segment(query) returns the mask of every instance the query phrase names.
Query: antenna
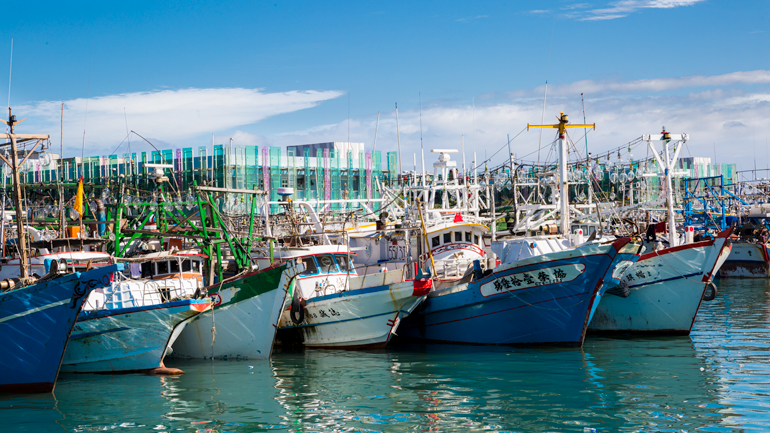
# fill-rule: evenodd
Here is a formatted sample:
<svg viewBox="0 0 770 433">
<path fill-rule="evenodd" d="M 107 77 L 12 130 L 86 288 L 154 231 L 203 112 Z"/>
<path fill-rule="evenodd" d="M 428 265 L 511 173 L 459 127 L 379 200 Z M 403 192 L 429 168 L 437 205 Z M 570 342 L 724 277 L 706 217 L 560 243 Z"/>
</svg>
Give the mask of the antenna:
<svg viewBox="0 0 770 433">
<path fill-rule="evenodd" d="M 13 40 L 12 38 L 11 43 L 10 60 L 9 77 L 9 81 L 8 100 L 8 104 L 7 106 L 10 110 L 10 104 L 11 88 L 12 68 L 13 45 Z"/>
<path fill-rule="evenodd" d="M 588 155 L 589 155 L 588 151 L 587 134 L 587 128 L 584 128 L 584 137 L 586 149 L 586 159 L 588 160 Z M 583 111 L 584 120 L 584 124 L 586 124 L 586 121 L 585 106 L 583 93 L 581 93 L 581 99 Z M 590 163 L 590 161 L 587 161 L 587 163 Z"/>
<path fill-rule="evenodd" d="M 348 91 L 348 109 L 347 130 L 347 141 L 346 148 L 349 150 L 351 146 L 350 143 L 350 94 Z M 350 172 L 350 168 L 348 168 L 348 172 Z M 359 164 L 361 164 L 360 162 L 359 160 Z"/>
<path fill-rule="evenodd" d="M 88 104 L 90 96 L 90 85 L 91 73 L 92 59 L 93 55 L 91 55 L 91 59 L 89 65 L 89 76 L 87 88 L 87 96 L 85 108 L 84 125 L 83 141 L 82 145 L 81 160 L 81 166 L 82 164 L 82 160 L 84 157 L 84 151 L 86 131 L 87 117 Z"/>
<path fill-rule="evenodd" d="M 472 120 L 473 124 L 472 131 L 472 139 L 473 161 L 473 165 L 472 163 L 474 174 L 474 183 L 478 183 L 477 173 L 478 169 L 478 164 L 475 146 L 475 97 L 472 100 Z"/>
<path fill-rule="evenodd" d="M 397 103 L 395 103 L 396 116 L 397 132 L 398 151 L 399 157 L 399 177 L 401 177 L 402 173 L 401 155 L 400 140 L 399 126 L 398 115 Z"/>
<path fill-rule="evenodd" d="M 463 174 L 462 175 L 464 181 L 466 174 L 466 157 L 464 149 L 464 135 L 461 135 L 461 139 L 462 159 L 462 170 Z"/>
<path fill-rule="evenodd" d="M 427 183 L 425 178 L 426 174 L 425 171 L 425 167 L 423 141 L 422 123 L 421 118 L 421 93 L 418 92 L 420 115 L 419 119 L 420 123 L 420 133 L 421 151 L 422 173 L 422 180 L 423 186 Z"/>
<path fill-rule="evenodd" d="M 555 23 L 556 17 L 554 14 L 554 20 L 552 30 L 552 35 L 549 48 L 549 54 L 548 58 L 546 76 L 544 93 L 543 106 L 541 116 L 541 125 L 544 121 L 544 113 L 546 104 L 547 92 L 547 81 L 550 69 L 550 62 L 552 50 L 553 39 L 555 31 Z M 538 166 L 540 161 L 540 153 L 542 142 L 542 134 L 543 132 L 541 128 L 540 133 L 538 148 Z"/>
<path fill-rule="evenodd" d="M 376 148 L 377 136 L 378 130 L 378 126 L 380 114 L 379 110 L 377 114 L 377 119 L 375 132 L 374 143 L 372 153 L 374 154 Z"/>
</svg>

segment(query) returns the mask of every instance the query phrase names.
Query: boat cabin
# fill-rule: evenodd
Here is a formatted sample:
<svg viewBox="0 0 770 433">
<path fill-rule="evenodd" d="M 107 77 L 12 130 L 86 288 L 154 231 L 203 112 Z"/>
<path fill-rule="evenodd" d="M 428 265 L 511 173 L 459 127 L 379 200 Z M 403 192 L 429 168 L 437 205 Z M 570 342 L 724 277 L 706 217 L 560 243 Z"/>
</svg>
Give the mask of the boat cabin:
<svg viewBox="0 0 770 433">
<path fill-rule="evenodd" d="M 196 279 L 203 285 L 203 273 L 205 256 L 189 254 L 191 255 L 172 255 L 153 258 L 137 263 L 131 263 L 131 273 L 133 278 L 138 278 L 154 280 L 161 280 L 175 278 Z M 137 264 L 139 272 L 137 276 Z"/>
<path fill-rule="evenodd" d="M 348 275 L 346 274 L 356 275 L 356 271 L 350 262 L 348 262 L 348 254 L 315 254 L 317 255 L 303 256 L 299 257 L 305 266 L 305 271 L 301 273 L 299 278 L 302 279 L 313 276 L 318 276 L 339 274 Z"/>
</svg>

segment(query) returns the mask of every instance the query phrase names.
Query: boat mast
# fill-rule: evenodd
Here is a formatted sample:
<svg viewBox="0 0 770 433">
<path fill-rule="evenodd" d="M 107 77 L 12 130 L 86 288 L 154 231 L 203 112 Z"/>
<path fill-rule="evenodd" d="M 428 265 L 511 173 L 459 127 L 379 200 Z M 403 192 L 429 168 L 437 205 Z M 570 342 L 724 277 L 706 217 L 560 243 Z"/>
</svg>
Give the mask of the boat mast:
<svg viewBox="0 0 770 433">
<path fill-rule="evenodd" d="M 567 167 L 568 163 L 567 148 L 567 144 L 565 140 L 566 129 L 571 128 L 584 128 L 591 127 L 595 130 L 595 124 L 578 124 L 568 125 L 569 121 L 567 116 L 562 112 L 558 118 L 559 123 L 550 125 L 527 125 L 527 129 L 532 128 L 558 129 L 559 163 L 558 161 L 561 190 L 560 199 L 560 229 L 562 234 L 565 235 L 569 233 L 569 203 Z"/>
<path fill-rule="evenodd" d="M 665 177 L 666 196 L 668 216 L 669 246 L 673 247 L 677 246 L 678 241 L 675 224 L 675 215 L 673 206 L 674 200 L 672 176 L 686 174 L 685 172 L 674 172 L 675 167 L 678 160 L 679 154 L 683 145 L 690 137 L 686 134 L 672 134 L 666 131 L 664 126 L 661 134 L 651 135 L 642 135 L 643 141 L 646 141 L 660 169 L 660 173 L 650 175 L 652 176 Z M 659 141 L 663 142 L 663 155 L 659 154 L 652 142 Z M 670 155 L 669 144 L 672 140 L 678 141 L 678 145 L 675 145 L 675 151 L 673 157 Z"/>
<path fill-rule="evenodd" d="M 27 119 L 17 121 L 10 106 L 8 121 L 0 119 L 0 121 L 8 126 L 11 132 L 7 134 L 0 134 L 0 137 L 9 139 L 11 148 L 10 155 L 10 161 L 5 157 L 0 154 L 0 159 L 12 168 L 12 176 L 14 192 L 13 195 L 16 212 L 16 216 L 18 239 L 18 248 L 20 260 L 20 274 L 22 281 L 28 277 L 26 249 L 25 229 L 23 217 L 23 213 L 21 193 L 21 183 L 19 175 L 19 167 L 24 164 L 37 146 L 44 140 L 50 139 L 48 135 L 32 135 L 28 134 L 20 135 L 15 134 L 15 125 Z M 17 138 L 21 138 L 23 141 L 37 139 L 37 143 L 30 149 L 26 157 L 20 163 L 17 152 Z"/>
</svg>

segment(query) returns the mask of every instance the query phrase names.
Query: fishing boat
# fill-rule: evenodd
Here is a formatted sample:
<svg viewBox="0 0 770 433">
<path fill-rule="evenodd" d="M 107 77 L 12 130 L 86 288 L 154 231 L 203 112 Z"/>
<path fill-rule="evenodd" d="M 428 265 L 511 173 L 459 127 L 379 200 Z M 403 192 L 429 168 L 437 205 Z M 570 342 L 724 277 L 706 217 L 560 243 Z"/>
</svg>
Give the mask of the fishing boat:
<svg viewBox="0 0 770 433">
<path fill-rule="evenodd" d="M 351 254 L 337 251 L 330 252 L 327 246 L 315 246 L 300 252 L 284 254 L 281 259 L 299 262 L 304 270 L 297 276 L 279 321 L 278 342 L 284 345 L 301 345 L 318 348 L 340 348 L 351 349 L 384 347 L 399 328 L 399 324 L 422 302 L 432 286 L 431 278 L 404 279 L 404 270 L 371 273 L 367 275 L 358 275 L 350 260 Z"/>
<path fill-rule="evenodd" d="M 630 242 L 631 238 L 621 238 L 611 243 L 590 245 L 579 248 L 540 255 L 497 266 L 489 276 L 476 272 L 470 281 L 429 293 L 425 305 L 405 320 L 398 336 L 416 340 L 468 344 L 519 345 L 551 345 L 582 346 L 594 303 L 604 283 L 605 276 L 612 273 L 612 267 L 618 254 Z"/>
<path fill-rule="evenodd" d="M 186 299 L 146 306 L 86 311 L 79 315 L 62 363 L 62 371 L 67 372 L 94 373 L 134 372 L 145 371 L 167 374 L 179 374 L 182 370 L 166 368 L 163 361 L 167 351 L 186 324 L 194 317 L 210 308 L 210 299 Z"/>
<path fill-rule="evenodd" d="M 600 332 L 616 332 L 655 333 L 685 335 L 690 333 L 702 300 L 712 300 L 716 295 L 716 288 L 711 280 L 730 254 L 731 246 L 729 236 L 732 230 L 728 229 L 721 232 L 713 239 L 656 250 L 643 254 L 637 263 L 627 269 L 622 277 L 626 292 L 623 296 L 605 296 L 599 305 L 589 326 L 589 331 Z"/>
<path fill-rule="evenodd" d="M 174 343 L 172 357 L 208 359 L 268 359 L 271 353 L 279 317 L 286 295 L 297 273 L 297 268 L 290 264 L 280 263 L 261 269 L 236 276 L 204 289 L 212 301 L 213 309 L 203 313 L 183 330 Z"/>
<path fill-rule="evenodd" d="M 131 262 L 130 266 L 141 273 L 140 279 L 134 279 L 119 273 L 112 284 L 91 293 L 82 312 L 78 317 L 70 342 L 62 363 L 62 372 L 124 372 L 147 371 L 168 374 L 182 373 L 180 369 L 167 369 L 162 361 L 176 339 L 190 321 L 199 314 L 210 309 L 211 302 L 208 298 L 202 299 L 200 290 L 202 278 L 201 264 L 202 258 L 198 255 L 184 253 L 177 255 L 163 251 Z"/>
<path fill-rule="evenodd" d="M 276 217 L 286 221 L 279 244 L 267 251 L 257 249 L 252 256 L 260 265 L 268 260 L 291 263 L 299 271 L 288 292 L 278 324 L 277 343 L 281 345 L 301 345 L 319 348 L 331 347 L 353 349 L 385 346 L 396 331 L 401 320 L 421 302 L 432 284 L 431 279 L 407 277 L 404 267 L 388 271 L 378 263 L 354 265 L 357 254 L 351 251 L 347 235 L 336 237 L 337 244 L 332 243 L 329 231 L 325 230 L 313 206 L 306 201 L 292 202 L 288 200 L 280 203 L 285 211 Z M 300 221 L 307 221 L 313 231 L 302 231 Z"/>
<path fill-rule="evenodd" d="M 723 264 L 719 269 L 719 277 L 724 278 L 765 278 L 770 277 L 770 255 L 768 251 L 768 245 L 765 243 L 753 242 L 738 240 L 732 242 L 732 247 L 731 252 Z"/>
<path fill-rule="evenodd" d="M 64 275 L 32 285 L 4 292 L 0 296 L 0 344 L 3 348 L 3 354 L 0 360 L 0 392 L 44 393 L 53 391 L 65 351 L 78 316 L 88 295 L 95 289 L 110 285 L 113 273 L 123 269 L 123 264 L 116 264 L 81 273 L 77 272 Z"/>
</svg>

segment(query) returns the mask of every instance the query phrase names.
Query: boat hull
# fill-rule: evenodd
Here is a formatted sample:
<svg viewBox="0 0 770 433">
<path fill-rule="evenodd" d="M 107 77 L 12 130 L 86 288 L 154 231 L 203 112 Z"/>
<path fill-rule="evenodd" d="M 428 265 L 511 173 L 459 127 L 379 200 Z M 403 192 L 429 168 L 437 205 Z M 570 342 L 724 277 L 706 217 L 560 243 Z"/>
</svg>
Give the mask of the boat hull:
<svg viewBox="0 0 770 433">
<path fill-rule="evenodd" d="M 603 298 L 589 326 L 589 331 L 598 332 L 647 333 L 689 335 L 705 292 L 712 278 L 729 254 L 730 245 L 725 236 L 713 240 L 680 246 L 646 254 L 624 274 L 624 279 L 628 286 L 630 294 L 627 298 L 609 295 Z"/>
<path fill-rule="evenodd" d="M 289 309 L 283 312 L 279 323 L 278 342 L 284 345 L 303 345 L 307 347 L 351 349 L 385 347 L 398 328 L 401 321 L 410 314 L 425 297 L 429 290 L 430 285 L 418 280 L 389 284 L 344 291 L 330 295 L 314 297 L 307 300 L 303 321 L 297 325 L 291 321 Z"/>
<path fill-rule="evenodd" d="M 295 267 L 281 264 L 247 275 L 235 280 L 207 288 L 215 308 L 200 315 L 181 332 L 174 345 L 170 357 L 208 359 L 268 359 L 271 353 L 278 319 L 290 281 L 297 273 Z"/>
<path fill-rule="evenodd" d="M 725 262 L 720 269 L 718 276 L 721 278 L 765 278 L 770 277 L 770 260 L 767 245 L 754 243 L 740 242 L 733 242 L 730 254 Z"/>
<path fill-rule="evenodd" d="M 53 391 L 64 353 L 77 318 L 89 293 L 96 288 L 110 285 L 110 274 L 122 268 L 122 264 L 107 267 L 86 272 L 66 275 L 50 281 L 0 294 L 0 345 L 4 354 L 0 357 L 0 392 L 27 393 L 41 393 Z"/>
<path fill-rule="evenodd" d="M 490 275 L 476 282 L 460 285 L 430 293 L 423 308 L 408 317 L 401 326 L 398 336 L 419 340 L 465 344 L 504 345 L 553 345 L 582 346 L 592 306 L 617 253 L 631 240 L 624 237 L 611 245 L 602 245 L 542 255 L 500 266 Z"/>
<path fill-rule="evenodd" d="M 80 314 L 62 363 L 62 371 L 84 373 L 129 372 L 151 370 L 163 367 L 163 359 L 175 336 L 193 318 L 210 307 L 210 300 L 189 299 L 139 307 L 89 311 Z"/>
</svg>

